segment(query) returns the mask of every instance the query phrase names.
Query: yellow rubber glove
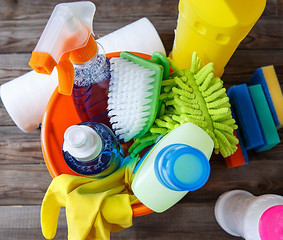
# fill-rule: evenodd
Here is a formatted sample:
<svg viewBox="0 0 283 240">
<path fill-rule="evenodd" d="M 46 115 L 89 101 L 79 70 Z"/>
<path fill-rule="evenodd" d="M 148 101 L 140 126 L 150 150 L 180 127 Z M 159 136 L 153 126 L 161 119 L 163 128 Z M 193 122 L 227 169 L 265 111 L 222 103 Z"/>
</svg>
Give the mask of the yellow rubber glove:
<svg viewBox="0 0 283 240">
<path fill-rule="evenodd" d="M 131 204 L 138 202 L 137 198 L 133 194 L 129 188 L 132 173 L 138 159 L 131 160 L 128 164 L 123 166 L 106 178 L 100 179 L 94 179 L 63 174 L 53 179 L 46 193 L 42 203 L 41 212 L 41 225 L 43 234 L 47 239 L 51 239 L 55 237 L 59 213 L 61 207 L 65 207 L 68 229 L 68 240 L 75 240 L 110 239 L 110 232 L 117 232 L 132 225 L 132 211 Z"/>
</svg>

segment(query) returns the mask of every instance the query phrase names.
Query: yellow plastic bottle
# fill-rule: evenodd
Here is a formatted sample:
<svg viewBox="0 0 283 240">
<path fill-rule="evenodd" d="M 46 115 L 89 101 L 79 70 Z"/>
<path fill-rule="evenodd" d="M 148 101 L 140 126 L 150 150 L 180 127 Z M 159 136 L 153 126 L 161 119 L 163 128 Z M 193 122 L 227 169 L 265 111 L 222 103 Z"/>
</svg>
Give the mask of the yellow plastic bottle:
<svg viewBox="0 0 283 240">
<path fill-rule="evenodd" d="M 186 68 L 190 67 L 192 53 L 196 51 L 204 64 L 211 62 L 215 62 L 215 76 L 221 76 L 227 63 L 240 43 L 249 32 L 261 15 L 266 5 L 266 0 L 184 0 L 180 0 L 179 5 L 179 16 L 173 48 L 171 54 L 173 61 L 181 68 Z"/>
</svg>

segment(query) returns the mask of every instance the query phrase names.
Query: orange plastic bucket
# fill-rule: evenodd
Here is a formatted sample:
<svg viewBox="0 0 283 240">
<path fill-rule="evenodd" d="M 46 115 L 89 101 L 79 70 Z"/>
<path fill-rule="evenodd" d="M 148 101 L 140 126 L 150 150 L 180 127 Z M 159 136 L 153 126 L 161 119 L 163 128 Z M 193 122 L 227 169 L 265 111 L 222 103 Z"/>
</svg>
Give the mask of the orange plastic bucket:
<svg viewBox="0 0 283 240">
<path fill-rule="evenodd" d="M 62 148 L 64 137 L 64 132 L 69 126 L 77 124 L 81 122 L 80 118 L 77 114 L 73 101 L 72 96 L 68 96 L 64 95 L 58 93 L 57 88 L 51 97 L 47 106 L 45 112 L 42 123 L 41 135 L 41 139 L 42 149 L 46 165 L 52 177 L 53 178 L 62 174 L 68 174 L 80 176 L 80 175 L 72 171 L 65 162 L 62 152 Z M 133 212 L 133 217 L 141 216 L 154 212 L 142 204 L 136 204 L 132 206 Z M 121 53 L 112 53 L 106 55 L 109 59 L 113 57 L 119 57 Z M 144 54 L 138 53 L 134 53 L 149 60 L 151 56 Z"/>
</svg>

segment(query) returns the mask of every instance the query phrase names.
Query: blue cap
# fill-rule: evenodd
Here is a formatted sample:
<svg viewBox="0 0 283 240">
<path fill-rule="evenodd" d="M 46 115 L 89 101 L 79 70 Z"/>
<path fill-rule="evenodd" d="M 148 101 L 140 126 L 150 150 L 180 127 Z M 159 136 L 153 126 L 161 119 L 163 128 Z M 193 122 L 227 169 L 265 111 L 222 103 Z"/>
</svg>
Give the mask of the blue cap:
<svg viewBox="0 0 283 240">
<path fill-rule="evenodd" d="M 198 189 L 202 187 L 207 181 L 209 177 L 210 173 L 210 165 L 208 160 L 206 156 L 199 150 L 190 146 L 183 144 L 173 144 L 165 147 L 159 152 L 155 160 L 155 173 L 159 181 L 166 187 L 172 190 L 179 191 L 193 191 Z"/>
</svg>

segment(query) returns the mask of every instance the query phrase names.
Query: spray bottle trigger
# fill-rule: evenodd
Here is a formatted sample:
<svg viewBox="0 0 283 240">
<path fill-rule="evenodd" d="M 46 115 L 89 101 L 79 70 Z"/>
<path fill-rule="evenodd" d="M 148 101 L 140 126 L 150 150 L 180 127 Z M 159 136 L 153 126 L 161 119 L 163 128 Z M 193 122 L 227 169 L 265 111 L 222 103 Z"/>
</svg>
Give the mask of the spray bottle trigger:
<svg viewBox="0 0 283 240">
<path fill-rule="evenodd" d="M 72 63 L 69 58 L 70 53 L 68 52 L 64 54 L 63 55 L 60 60 L 56 67 L 58 72 L 58 77 L 59 83 L 58 88 L 58 92 L 65 95 L 71 95 L 72 93 L 73 86 L 74 82 L 74 68 Z"/>
</svg>

